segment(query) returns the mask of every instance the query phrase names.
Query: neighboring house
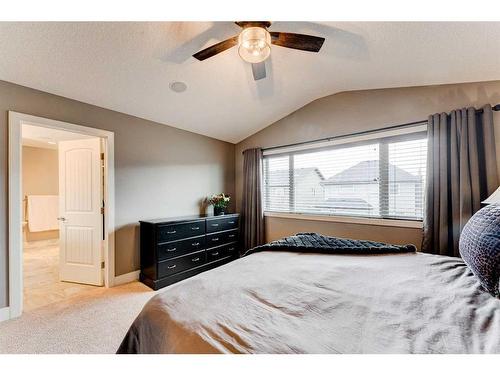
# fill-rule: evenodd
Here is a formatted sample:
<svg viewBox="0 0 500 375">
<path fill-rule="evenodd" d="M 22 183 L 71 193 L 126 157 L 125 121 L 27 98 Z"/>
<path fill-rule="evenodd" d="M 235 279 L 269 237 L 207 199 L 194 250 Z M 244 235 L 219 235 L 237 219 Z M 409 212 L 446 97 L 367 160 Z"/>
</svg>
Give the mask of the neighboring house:
<svg viewBox="0 0 500 375">
<path fill-rule="evenodd" d="M 362 215 L 370 215 L 399 216 L 422 217 L 422 178 L 414 175 L 394 165 L 389 164 L 388 187 L 389 198 L 387 202 L 382 201 L 382 208 L 385 212 L 378 212 L 381 205 L 379 198 L 379 160 L 371 160 L 361 162 L 337 174 L 322 182 L 324 187 L 325 203 L 319 207 L 331 213 L 356 213 Z"/>
<path fill-rule="evenodd" d="M 349 197 L 334 197 L 325 199 L 322 203 L 317 205 L 316 208 L 325 213 L 336 214 L 355 214 L 360 215 L 373 214 L 375 207 L 370 204 L 365 200 L 361 198 Z"/>
<path fill-rule="evenodd" d="M 370 160 L 361 162 L 327 179 L 326 180 L 318 168 L 299 168 L 294 170 L 294 177 L 293 186 L 294 194 L 290 197 L 290 178 L 288 169 L 272 171 L 265 177 L 266 195 L 265 209 L 271 211 L 312 212 L 316 213 L 373 216 L 422 217 L 422 179 L 390 163 L 387 186 L 389 199 L 379 199 L 379 160 Z"/>
<path fill-rule="evenodd" d="M 318 168 L 309 167 L 311 168 L 299 168 L 294 170 L 294 186 L 295 196 L 300 198 L 300 202 L 293 202 L 296 200 L 292 198 L 292 204 L 296 204 L 294 210 L 302 212 L 309 211 L 318 204 L 324 201 L 324 188 L 321 183 L 325 179 Z M 290 211 L 290 186 L 289 169 L 284 169 L 271 172 L 266 178 L 267 197 L 273 196 L 272 202 L 268 200 L 266 203 L 266 209 L 273 211 Z"/>
</svg>

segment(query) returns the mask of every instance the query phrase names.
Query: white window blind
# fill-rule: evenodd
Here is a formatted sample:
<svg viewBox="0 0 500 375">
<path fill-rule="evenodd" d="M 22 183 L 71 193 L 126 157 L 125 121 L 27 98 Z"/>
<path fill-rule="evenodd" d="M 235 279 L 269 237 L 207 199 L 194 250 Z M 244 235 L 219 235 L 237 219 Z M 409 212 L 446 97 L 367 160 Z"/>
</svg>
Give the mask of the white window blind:
<svg viewBox="0 0 500 375">
<path fill-rule="evenodd" d="M 325 145 L 323 141 L 318 149 L 309 144 L 302 149 L 296 146 L 285 148 L 292 151 L 279 152 L 279 149 L 264 155 L 264 211 L 307 214 L 361 216 L 362 217 L 421 220 L 423 213 L 423 198 L 425 182 L 427 147 L 426 133 L 421 125 L 411 130 L 406 130 L 405 134 L 393 135 L 395 131 L 387 132 L 378 132 L 376 136 L 352 137 L 337 144 Z"/>
</svg>

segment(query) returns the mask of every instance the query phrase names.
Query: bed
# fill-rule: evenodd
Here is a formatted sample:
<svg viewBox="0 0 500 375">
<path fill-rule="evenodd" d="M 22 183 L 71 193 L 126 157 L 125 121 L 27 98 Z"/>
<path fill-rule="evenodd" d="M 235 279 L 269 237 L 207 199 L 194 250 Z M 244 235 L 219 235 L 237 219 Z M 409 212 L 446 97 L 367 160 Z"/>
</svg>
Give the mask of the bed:
<svg viewBox="0 0 500 375">
<path fill-rule="evenodd" d="M 280 251 L 259 251 L 240 259 L 171 286 L 150 300 L 131 326 L 117 353 L 500 353 L 500 300 L 482 290 L 477 280 L 461 259 L 420 253 L 376 254 L 362 255 Z"/>
</svg>

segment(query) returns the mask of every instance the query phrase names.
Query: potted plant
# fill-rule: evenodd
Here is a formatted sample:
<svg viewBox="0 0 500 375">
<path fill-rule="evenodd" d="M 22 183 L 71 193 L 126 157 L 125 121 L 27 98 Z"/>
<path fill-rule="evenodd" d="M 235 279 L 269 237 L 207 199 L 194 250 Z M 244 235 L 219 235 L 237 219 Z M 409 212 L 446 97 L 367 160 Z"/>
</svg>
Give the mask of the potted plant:
<svg viewBox="0 0 500 375">
<path fill-rule="evenodd" d="M 229 204 L 230 200 L 230 196 L 223 193 L 215 195 L 214 195 L 210 198 L 209 199 L 209 204 L 214 206 L 214 215 L 224 215 Z"/>
</svg>

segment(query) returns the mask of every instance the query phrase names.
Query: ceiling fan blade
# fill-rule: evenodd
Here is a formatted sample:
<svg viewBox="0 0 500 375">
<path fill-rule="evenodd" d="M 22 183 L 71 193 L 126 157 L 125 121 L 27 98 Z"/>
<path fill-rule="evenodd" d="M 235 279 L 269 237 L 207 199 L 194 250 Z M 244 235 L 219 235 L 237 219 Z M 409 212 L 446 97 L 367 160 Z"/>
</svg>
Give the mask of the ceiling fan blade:
<svg viewBox="0 0 500 375">
<path fill-rule="evenodd" d="M 259 27 L 268 28 L 271 26 L 271 22 L 269 21 L 236 21 L 235 24 L 242 28 L 251 27 Z"/>
<path fill-rule="evenodd" d="M 253 63 L 252 66 L 252 70 L 255 82 L 256 81 L 262 79 L 266 77 L 266 71 L 265 62 L 263 61 L 259 63 Z"/>
<path fill-rule="evenodd" d="M 201 61 L 211 57 L 224 51 L 238 44 L 238 37 L 236 36 L 218 43 L 200 51 L 192 56 Z"/>
<path fill-rule="evenodd" d="M 306 51 L 313 52 L 319 52 L 324 42 L 325 38 L 308 35 L 292 33 L 280 32 L 270 32 L 271 36 L 271 40 L 272 44 L 283 47 Z"/>
</svg>

